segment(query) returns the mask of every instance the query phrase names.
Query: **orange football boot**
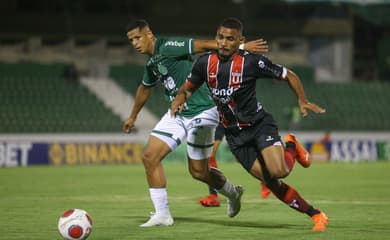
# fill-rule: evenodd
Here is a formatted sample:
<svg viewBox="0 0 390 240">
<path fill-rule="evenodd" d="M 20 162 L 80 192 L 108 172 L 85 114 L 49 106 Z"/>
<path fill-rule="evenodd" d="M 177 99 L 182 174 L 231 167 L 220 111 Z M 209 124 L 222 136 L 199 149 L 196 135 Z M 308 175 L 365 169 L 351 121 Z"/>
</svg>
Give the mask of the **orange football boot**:
<svg viewBox="0 0 390 240">
<path fill-rule="evenodd" d="M 271 191 L 265 184 L 264 182 L 260 182 L 261 190 L 261 196 L 264 200 L 265 199 L 270 195 Z"/>
<path fill-rule="evenodd" d="M 296 137 L 292 134 L 288 134 L 285 138 L 285 142 L 291 142 L 295 143 L 296 147 L 296 150 L 297 154 L 296 159 L 299 163 L 302 166 L 306 168 L 310 166 L 311 164 L 311 158 L 309 152 L 297 141 Z"/>
<path fill-rule="evenodd" d="M 314 225 L 312 229 L 313 231 L 318 232 L 324 232 L 326 230 L 326 226 L 328 223 L 328 218 L 321 210 L 321 212 L 312 216 L 312 218 Z"/>
<path fill-rule="evenodd" d="M 199 204 L 203 206 L 204 207 L 218 207 L 220 206 L 220 202 L 218 196 L 215 194 L 211 194 L 207 196 L 202 198 L 199 200 Z"/>
</svg>

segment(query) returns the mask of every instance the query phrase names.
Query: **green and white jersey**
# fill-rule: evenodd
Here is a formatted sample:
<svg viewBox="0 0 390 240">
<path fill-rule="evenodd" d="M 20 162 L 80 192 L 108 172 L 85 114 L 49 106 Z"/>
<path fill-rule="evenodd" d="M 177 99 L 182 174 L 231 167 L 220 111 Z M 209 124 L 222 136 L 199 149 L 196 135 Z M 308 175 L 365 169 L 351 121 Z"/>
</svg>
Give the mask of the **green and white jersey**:
<svg viewBox="0 0 390 240">
<path fill-rule="evenodd" d="M 155 44 L 153 55 L 146 62 L 142 84 L 145 86 L 150 87 L 156 85 L 158 81 L 165 87 L 165 98 L 169 106 L 175 97 L 179 88 L 186 80 L 191 70 L 193 62 L 192 60 L 192 56 L 194 49 L 193 39 L 177 37 L 173 37 L 169 38 L 157 38 Z M 209 91 L 205 85 L 202 85 L 198 90 L 194 92 L 191 98 L 187 100 L 185 108 L 180 115 L 188 117 L 196 115 L 203 111 L 211 108 L 215 106 L 213 101 L 210 96 Z"/>
</svg>

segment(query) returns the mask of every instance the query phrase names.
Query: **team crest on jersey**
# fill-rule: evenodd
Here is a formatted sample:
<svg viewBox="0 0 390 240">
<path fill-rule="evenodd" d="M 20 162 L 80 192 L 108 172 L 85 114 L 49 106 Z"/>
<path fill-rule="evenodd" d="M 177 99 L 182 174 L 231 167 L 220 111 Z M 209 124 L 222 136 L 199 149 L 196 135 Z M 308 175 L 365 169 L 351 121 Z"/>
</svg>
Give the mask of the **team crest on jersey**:
<svg viewBox="0 0 390 240">
<path fill-rule="evenodd" d="M 242 75 L 241 72 L 232 72 L 231 75 L 231 82 L 233 85 L 237 85 L 241 83 L 242 79 Z"/>
</svg>

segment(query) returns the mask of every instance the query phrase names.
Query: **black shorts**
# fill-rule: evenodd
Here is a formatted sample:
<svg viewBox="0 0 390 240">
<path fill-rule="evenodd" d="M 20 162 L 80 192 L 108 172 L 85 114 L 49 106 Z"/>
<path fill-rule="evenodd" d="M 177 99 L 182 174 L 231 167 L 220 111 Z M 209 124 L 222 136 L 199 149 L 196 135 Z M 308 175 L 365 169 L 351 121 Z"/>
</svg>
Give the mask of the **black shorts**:
<svg viewBox="0 0 390 240">
<path fill-rule="evenodd" d="M 281 141 L 281 138 L 279 134 L 277 125 L 273 118 L 271 114 L 265 112 L 264 118 L 253 126 L 244 128 L 239 132 L 234 134 L 227 130 L 225 132 L 227 141 L 230 149 L 234 155 L 243 167 L 249 172 L 252 167 L 254 162 L 261 150 L 267 147 L 272 145 L 276 142 Z"/>
<path fill-rule="evenodd" d="M 222 141 L 223 138 L 225 134 L 225 131 L 222 125 L 223 124 L 219 124 L 216 129 L 215 132 L 215 136 L 214 140 L 217 140 Z"/>
</svg>

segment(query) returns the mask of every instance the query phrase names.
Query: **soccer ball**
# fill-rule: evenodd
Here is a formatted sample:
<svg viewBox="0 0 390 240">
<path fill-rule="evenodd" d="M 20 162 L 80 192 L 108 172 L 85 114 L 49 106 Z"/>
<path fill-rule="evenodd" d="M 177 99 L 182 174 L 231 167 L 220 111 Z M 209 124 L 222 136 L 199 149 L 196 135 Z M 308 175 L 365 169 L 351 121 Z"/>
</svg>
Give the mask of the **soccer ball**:
<svg viewBox="0 0 390 240">
<path fill-rule="evenodd" d="M 84 210 L 80 209 L 71 209 L 64 212 L 59 219 L 58 224 L 58 230 L 63 239 L 68 240 L 84 240 L 88 237 L 92 230 L 92 219 L 88 213 Z"/>
</svg>

